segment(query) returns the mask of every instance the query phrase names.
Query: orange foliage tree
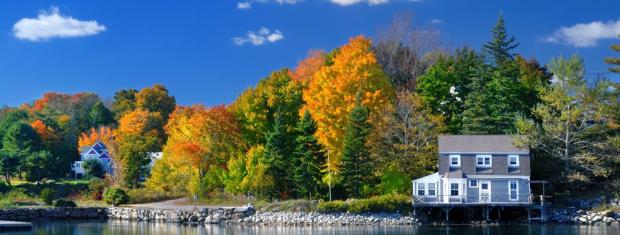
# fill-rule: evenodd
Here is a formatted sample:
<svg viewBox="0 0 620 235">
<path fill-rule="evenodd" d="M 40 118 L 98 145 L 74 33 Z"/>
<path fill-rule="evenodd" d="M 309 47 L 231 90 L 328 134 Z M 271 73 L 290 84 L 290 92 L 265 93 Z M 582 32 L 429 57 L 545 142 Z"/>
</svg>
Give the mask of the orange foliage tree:
<svg viewBox="0 0 620 235">
<path fill-rule="evenodd" d="M 91 146 L 97 141 L 101 141 L 105 144 L 110 141 L 114 138 L 113 132 L 111 128 L 101 126 L 103 127 L 97 128 L 99 129 L 91 128 L 89 132 L 82 132 L 78 140 L 78 149 L 79 151 L 82 147 L 86 147 Z"/>
<path fill-rule="evenodd" d="M 303 94 L 303 99 L 306 103 L 302 111 L 308 110 L 317 124 L 316 138 L 330 151 L 331 157 L 328 166 L 330 170 L 337 170 L 342 154 L 342 142 L 344 134 L 344 129 L 347 125 L 349 113 L 353 110 L 358 95 L 362 104 L 370 109 L 370 121 L 375 127 L 381 121 L 380 114 L 391 102 L 394 96 L 394 91 L 371 49 L 371 40 L 361 36 L 350 39 L 349 43 L 340 48 L 330 66 L 325 66 L 315 73 L 312 81 Z"/>
<path fill-rule="evenodd" d="M 304 60 L 300 61 L 294 71 L 291 71 L 291 77 L 296 81 L 300 83 L 305 87 L 311 82 L 313 78 L 315 73 L 321 69 L 325 65 L 326 61 L 326 55 L 324 51 L 320 50 L 312 50 L 308 52 L 308 56 Z"/>
</svg>

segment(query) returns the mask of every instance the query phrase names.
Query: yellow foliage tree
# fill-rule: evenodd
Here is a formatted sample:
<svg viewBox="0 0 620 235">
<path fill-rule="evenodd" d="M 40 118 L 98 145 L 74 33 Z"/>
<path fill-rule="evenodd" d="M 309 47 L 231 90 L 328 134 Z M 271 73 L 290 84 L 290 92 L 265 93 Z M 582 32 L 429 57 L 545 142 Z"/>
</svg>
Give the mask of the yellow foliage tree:
<svg viewBox="0 0 620 235">
<path fill-rule="evenodd" d="M 394 96 L 394 91 L 371 49 L 371 40 L 361 36 L 350 39 L 349 43 L 340 48 L 329 66 L 325 66 L 315 73 L 312 81 L 303 94 L 303 100 L 307 103 L 301 111 L 308 110 L 317 124 L 316 136 L 320 143 L 327 147 L 331 156 L 328 166 L 330 170 L 337 170 L 342 154 L 342 141 L 349 114 L 354 107 L 358 95 L 362 104 L 370 109 L 370 121 L 374 126 L 381 121 L 380 112 L 387 106 L 391 105 L 391 100 Z"/>
<path fill-rule="evenodd" d="M 114 138 L 113 132 L 111 128 L 101 126 L 103 127 L 101 127 L 97 129 L 93 128 L 92 127 L 88 133 L 85 132 L 81 133 L 81 134 L 78 140 L 78 150 L 79 150 L 84 147 L 88 147 L 93 145 L 96 141 L 101 141 L 105 144 Z"/>
</svg>

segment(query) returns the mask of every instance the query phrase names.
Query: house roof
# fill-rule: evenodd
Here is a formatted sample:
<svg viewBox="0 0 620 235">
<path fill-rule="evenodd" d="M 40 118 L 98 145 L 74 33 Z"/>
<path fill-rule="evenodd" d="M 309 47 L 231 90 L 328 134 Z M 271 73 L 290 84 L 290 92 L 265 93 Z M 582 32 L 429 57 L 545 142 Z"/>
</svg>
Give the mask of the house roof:
<svg viewBox="0 0 620 235">
<path fill-rule="evenodd" d="M 514 145 L 514 141 L 513 136 L 509 135 L 443 135 L 438 137 L 439 151 L 441 153 L 512 153 L 529 154 L 529 150 L 526 148 L 520 148 Z"/>
<path fill-rule="evenodd" d="M 466 178 L 466 177 L 461 170 L 456 170 L 458 171 L 449 171 L 445 173 L 445 178 L 455 178 L 459 179 L 462 178 Z"/>
</svg>

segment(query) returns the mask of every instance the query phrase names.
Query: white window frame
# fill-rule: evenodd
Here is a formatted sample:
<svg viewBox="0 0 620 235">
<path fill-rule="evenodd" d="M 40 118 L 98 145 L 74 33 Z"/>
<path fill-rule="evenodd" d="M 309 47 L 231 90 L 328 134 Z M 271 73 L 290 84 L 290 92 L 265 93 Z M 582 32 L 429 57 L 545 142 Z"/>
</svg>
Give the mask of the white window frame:
<svg viewBox="0 0 620 235">
<path fill-rule="evenodd" d="M 426 196 L 426 190 L 425 183 L 418 183 L 417 186 L 417 195 L 420 196 Z M 419 193 L 422 192 L 422 194 Z"/>
<path fill-rule="evenodd" d="M 469 182 L 469 187 L 472 188 L 478 188 L 478 180 L 476 179 L 470 179 Z M 475 185 L 472 186 L 472 182 L 475 182 Z"/>
<path fill-rule="evenodd" d="M 460 193 L 459 192 L 460 188 L 459 190 L 460 186 L 459 186 L 460 184 L 458 183 L 450 183 L 450 196 L 459 196 Z M 453 190 L 456 190 L 457 194 L 455 195 L 452 194 Z M 453 186 L 455 185 L 457 186 L 456 189 L 453 189 L 452 186 Z"/>
<path fill-rule="evenodd" d="M 508 166 L 513 167 L 518 167 L 520 166 L 519 155 L 508 155 Z M 511 158 L 517 159 L 516 160 L 516 164 L 511 164 Z"/>
<path fill-rule="evenodd" d="M 427 183 L 427 190 L 426 194 L 427 196 L 436 196 L 436 183 Z M 432 195 L 431 194 L 431 189 L 433 193 Z M 431 186 L 432 184 L 432 188 Z"/>
<path fill-rule="evenodd" d="M 449 166 L 453 167 L 457 167 L 461 166 L 461 155 L 449 155 Z M 453 158 L 456 158 L 457 160 L 457 164 L 453 164 Z"/>
<path fill-rule="evenodd" d="M 509 200 L 512 201 L 518 201 L 519 199 L 519 181 L 514 181 L 510 180 L 512 181 L 508 181 L 508 192 Z M 514 183 L 516 187 L 515 190 L 514 188 L 516 198 L 512 198 L 512 194 L 510 193 L 514 190 L 511 187 L 512 183 Z"/>
<path fill-rule="evenodd" d="M 489 168 L 492 167 L 492 159 L 493 159 L 492 155 L 476 155 L 476 166 L 479 167 Z M 479 159 L 482 159 L 482 164 L 479 163 Z M 489 160 L 489 164 L 486 163 L 487 158 Z"/>
</svg>

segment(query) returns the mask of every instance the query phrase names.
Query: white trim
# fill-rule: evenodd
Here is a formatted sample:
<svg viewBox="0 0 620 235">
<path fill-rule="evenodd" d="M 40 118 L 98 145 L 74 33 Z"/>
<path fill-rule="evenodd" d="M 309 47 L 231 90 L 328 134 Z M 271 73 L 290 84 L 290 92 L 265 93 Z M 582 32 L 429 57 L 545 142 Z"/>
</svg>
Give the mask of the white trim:
<svg viewBox="0 0 620 235">
<path fill-rule="evenodd" d="M 511 167 L 519 167 L 520 165 L 520 159 L 519 155 L 508 155 L 508 166 Z M 511 164 L 511 158 L 513 158 L 513 156 L 516 160 L 516 164 Z"/>
<path fill-rule="evenodd" d="M 528 155 L 531 153 L 527 152 L 449 152 L 443 151 L 445 152 L 439 152 L 439 154 L 464 154 L 469 155 L 474 154 L 483 154 L 500 155 L 515 154 L 524 155 Z"/>
<path fill-rule="evenodd" d="M 453 155 L 449 155 L 449 166 L 452 167 L 457 167 L 461 166 L 461 155 L 455 154 L 451 154 Z M 457 159 L 457 165 L 453 164 L 452 159 L 455 158 Z"/>
<path fill-rule="evenodd" d="M 478 188 L 479 182 L 477 179 L 470 179 L 469 181 L 468 179 L 468 184 L 469 188 Z M 471 182 L 476 182 L 476 185 L 474 186 L 471 185 Z"/>
<path fill-rule="evenodd" d="M 493 155 L 486 155 L 478 154 L 480 155 L 476 155 L 476 166 L 479 167 L 487 168 L 491 168 L 493 164 L 492 163 Z M 482 159 L 482 164 L 479 163 L 479 159 Z M 488 158 L 489 162 L 487 165 L 486 161 Z"/>
<path fill-rule="evenodd" d="M 485 179 L 524 179 L 529 180 L 530 178 L 530 176 L 511 175 L 467 175 L 468 178 Z"/>
<path fill-rule="evenodd" d="M 510 180 L 509 182 L 508 180 L 508 199 L 511 201 L 518 201 L 519 199 L 519 181 Z M 513 183 L 514 182 L 516 186 L 516 199 L 512 199 L 511 194 L 511 183 Z"/>
</svg>

